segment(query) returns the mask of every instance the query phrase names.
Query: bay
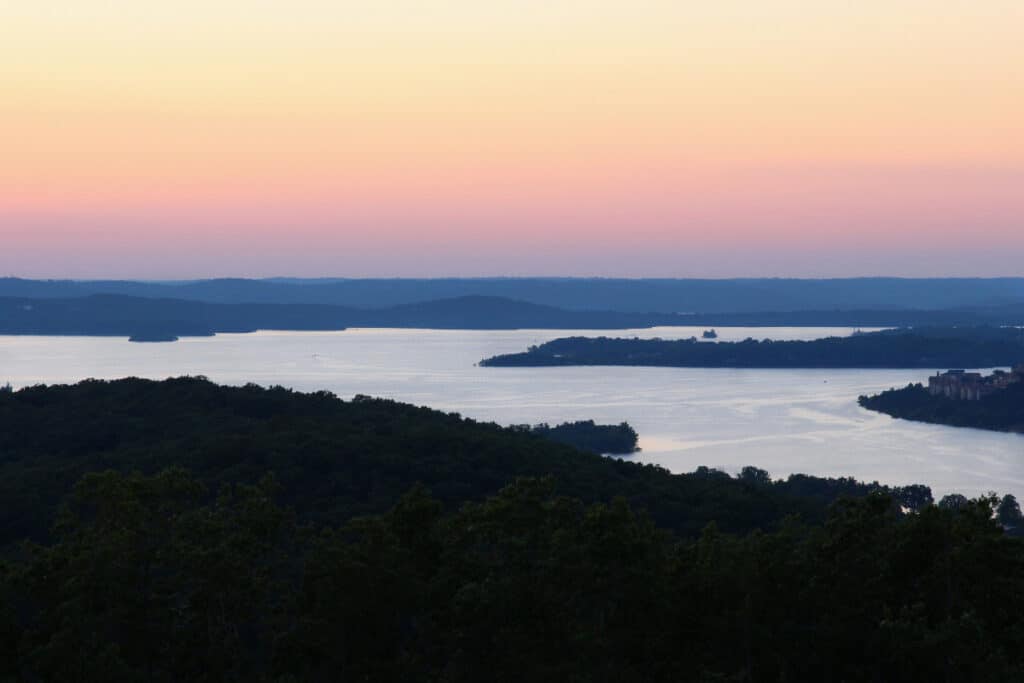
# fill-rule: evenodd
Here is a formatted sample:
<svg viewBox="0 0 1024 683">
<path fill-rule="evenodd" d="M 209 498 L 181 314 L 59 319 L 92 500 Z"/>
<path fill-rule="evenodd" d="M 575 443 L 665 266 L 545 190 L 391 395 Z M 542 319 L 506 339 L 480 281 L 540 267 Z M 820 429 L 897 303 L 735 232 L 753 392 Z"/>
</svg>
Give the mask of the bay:
<svg viewBox="0 0 1024 683">
<path fill-rule="evenodd" d="M 732 472 L 751 464 L 782 478 L 795 471 L 820 476 L 847 476 L 890 484 L 925 483 L 939 496 L 954 491 L 973 496 L 989 492 L 1024 494 L 1024 436 L 901 421 L 859 408 L 857 396 L 927 379 L 928 370 L 837 370 L 644 368 L 624 367 L 486 368 L 476 366 L 478 360 L 568 335 L 681 338 L 701 335 L 702 328 L 656 328 L 624 331 L 558 330 L 471 331 L 461 330 L 355 329 L 338 332 L 262 332 L 180 340 L 169 344 L 136 344 L 122 338 L 0 336 L 0 383 L 9 382 L 16 387 L 40 383 L 68 383 L 87 378 L 164 377 L 190 374 L 229 384 L 276 384 L 304 391 L 327 389 L 346 399 L 358 394 L 386 397 L 502 424 L 515 424 L 590 419 L 603 423 L 629 422 L 639 431 L 641 452 L 628 457 L 682 473 L 703 465 Z M 719 339 L 808 339 L 853 333 L 847 328 L 718 328 Z"/>
</svg>

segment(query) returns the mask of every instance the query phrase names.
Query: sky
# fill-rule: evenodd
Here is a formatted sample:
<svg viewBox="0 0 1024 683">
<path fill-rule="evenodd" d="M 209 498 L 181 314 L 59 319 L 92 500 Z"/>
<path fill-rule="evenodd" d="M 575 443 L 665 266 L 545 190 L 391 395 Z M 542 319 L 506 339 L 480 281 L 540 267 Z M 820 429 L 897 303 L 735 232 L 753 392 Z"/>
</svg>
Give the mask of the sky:
<svg viewBox="0 0 1024 683">
<path fill-rule="evenodd" d="M 0 0 L 0 276 L 102 278 L 185 278 L 223 276 L 350 276 L 598 275 L 632 277 L 1024 275 L 1024 4 L 1019 0 L 385 0 Z"/>
</svg>

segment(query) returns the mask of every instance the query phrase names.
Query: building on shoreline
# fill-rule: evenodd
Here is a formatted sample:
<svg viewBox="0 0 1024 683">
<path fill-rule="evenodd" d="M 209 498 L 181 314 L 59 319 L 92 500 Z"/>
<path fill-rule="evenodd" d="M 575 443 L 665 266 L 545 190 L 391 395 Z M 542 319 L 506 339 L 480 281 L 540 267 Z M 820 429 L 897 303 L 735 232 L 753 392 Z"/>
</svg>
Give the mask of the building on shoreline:
<svg viewBox="0 0 1024 683">
<path fill-rule="evenodd" d="M 1024 364 L 1020 364 L 1010 371 L 997 370 L 987 376 L 978 373 L 961 370 L 952 370 L 929 377 L 928 389 L 930 394 L 936 396 L 943 396 L 956 400 L 977 400 L 1008 387 L 1013 384 L 1024 381 Z"/>
</svg>

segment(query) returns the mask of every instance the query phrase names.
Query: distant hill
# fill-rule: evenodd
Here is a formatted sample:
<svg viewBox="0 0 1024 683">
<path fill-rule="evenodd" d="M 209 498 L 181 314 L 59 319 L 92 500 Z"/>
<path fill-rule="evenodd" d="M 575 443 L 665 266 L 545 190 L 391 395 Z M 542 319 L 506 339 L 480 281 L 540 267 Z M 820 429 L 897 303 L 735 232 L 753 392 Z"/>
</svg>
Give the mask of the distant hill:
<svg viewBox="0 0 1024 683">
<path fill-rule="evenodd" d="M 964 326 L 1015 324 L 1024 318 L 1024 304 L 989 309 L 932 311 L 822 311 L 743 313 L 712 313 L 688 315 L 652 312 L 644 313 L 604 310 L 573 310 L 493 296 L 466 296 L 371 309 L 311 303 L 218 303 L 176 298 L 153 298 L 115 294 L 90 294 L 70 297 L 0 297 L 0 334 L 75 335 L 152 337 L 199 336 L 230 332 L 241 333 L 264 329 L 295 330 L 338 330 L 350 327 L 377 327 L 458 329 L 623 329 L 659 326 L 849 326 L 853 327 Z"/>
<path fill-rule="evenodd" d="M 700 313 L 684 316 L 687 325 L 700 326 L 795 327 L 835 326 L 856 327 L 929 327 L 1003 325 L 1024 326 L 1024 302 L 1015 304 L 939 309 L 833 309 L 782 311 L 766 311 L 719 313 Z"/>
<path fill-rule="evenodd" d="M 217 333 L 241 333 L 264 329 L 297 330 L 340 330 L 349 327 L 382 327 L 460 329 L 504 329 L 527 328 L 556 329 L 614 329 L 681 324 L 680 317 L 670 315 L 591 311 L 571 311 L 495 297 L 465 297 L 373 310 L 318 304 L 218 304 L 176 299 L 155 299 L 105 294 L 96 294 L 77 298 L 0 298 L 0 334 L 123 336 L 202 336 Z"/>
<path fill-rule="evenodd" d="M 115 336 L 145 335 L 206 336 L 219 332 L 251 332 L 261 328 L 304 330 L 344 329 L 341 311 L 333 307 L 309 305 L 284 306 L 261 304 L 222 305 L 172 299 L 152 299 L 114 295 L 92 295 L 80 298 L 52 299 L 0 298 L 0 334 Z"/>
<path fill-rule="evenodd" d="M 462 329 L 515 329 L 519 328 L 576 329 L 614 329 L 641 328 L 662 325 L 686 325 L 685 317 L 673 314 L 570 310 L 492 296 L 465 296 L 455 298 L 401 305 L 374 311 L 362 311 L 354 315 L 352 326 L 411 327 Z"/>
<path fill-rule="evenodd" d="M 627 312 L 700 313 L 821 311 L 846 310 L 932 310 L 1024 304 L 1024 278 L 951 279 L 854 278 L 850 279 L 618 279 L 590 278 L 312 279 L 277 278 L 261 280 L 223 279 L 170 282 L 38 280 L 0 279 L 0 297 L 68 298 L 100 293 L 156 298 L 169 298 L 219 303 L 323 304 L 361 308 L 381 308 L 434 300 L 473 296 L 499 297 L 572 310 L 611 310 Z"/>
</svg>

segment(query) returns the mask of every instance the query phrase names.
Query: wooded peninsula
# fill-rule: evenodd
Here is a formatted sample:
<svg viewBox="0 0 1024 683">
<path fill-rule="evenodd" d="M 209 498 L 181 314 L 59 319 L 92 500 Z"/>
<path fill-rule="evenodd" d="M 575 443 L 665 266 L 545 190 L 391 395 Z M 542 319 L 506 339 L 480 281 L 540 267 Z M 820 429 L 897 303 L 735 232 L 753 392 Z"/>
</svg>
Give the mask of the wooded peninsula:
<svg viewBox="0 0 1024 683">
<path fill-rule="evenodd" d="M 922 384 L 912 384 L 900 389 L 892 389 L 873 396 L 860 396 L 859 404 L 868 409 L 882 412 L 897 418 L 955 426 L 1024 433 L 1024 383 L 1018 383 L 976 400 L 955 400 L 939 395 L 932 395 Z M 1024 454 L 1024 439 L 1021 445 Z"/>
<path fill-rule="evenodd" d="M 596 337 L 563 337 L 531 348 L 524 352 L 496 356 L 482 360 L 479 365 L 494 367 L 520 367 L 597 365 L 746 368 L 922 368 L 965 367 L 969 368 L 1011 366 L 1024 359 L 1024 334 L 1017 328 L 977 327 L 973 328 L 915 328 L 856 334 L 848 337 L 831 337 L 809 341 L 784 341 L 747 339 L 739 342 L 704 342 L 694 338 L 678 340 Z"/>
</svg>

